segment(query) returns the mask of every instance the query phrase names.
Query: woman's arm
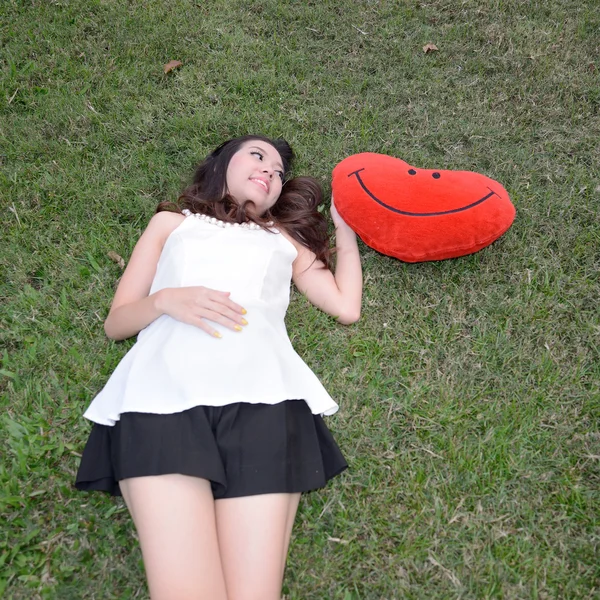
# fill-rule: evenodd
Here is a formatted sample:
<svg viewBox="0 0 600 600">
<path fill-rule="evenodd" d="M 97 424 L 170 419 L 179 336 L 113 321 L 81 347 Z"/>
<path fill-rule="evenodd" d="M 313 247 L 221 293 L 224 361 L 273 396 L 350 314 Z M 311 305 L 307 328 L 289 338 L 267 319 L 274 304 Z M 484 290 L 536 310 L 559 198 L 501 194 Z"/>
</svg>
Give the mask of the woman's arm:
<svg viewBox="0 0 600 600">
<path fill-rule="evenodd" d="M 206 323 L 205 318 L 239 331 L 245 322 L 242 316 L 244 309 L 229 299 L 229 293 L 209 289 L 201 286 L 163 289 L 149 295 L 151 286 L 162 250 L 168 237 L 184 219 L 183 215 L 165 211 L 155 215 L 135 246 L 133 253 L 120 281 L 107 318 L 104 324 L 105 331 L 108 337 L 117 340 L 125 339 L 136 334 L 163 314 L 167 314 L 176 319 L 196 326 L 216 337 L 221 337 L 215 329 Z"/>
<path fill-rule="evenodd" d="M 355 323 L 360 317 L 362 293 L 362 270 L 355 233 L 342 219 L 336 209 L 332 198 L 331 213 L 336 230 L 336 265 L 335 274 L 325 268 L 322 262 L 315 259 L 315 254 L 305 247 L 294 241 L 299 254 L 293 264 L 293 279 L 296 286 L 313 304 L 325 312 L 336 317 L 343 324 Z"/>
</svg>

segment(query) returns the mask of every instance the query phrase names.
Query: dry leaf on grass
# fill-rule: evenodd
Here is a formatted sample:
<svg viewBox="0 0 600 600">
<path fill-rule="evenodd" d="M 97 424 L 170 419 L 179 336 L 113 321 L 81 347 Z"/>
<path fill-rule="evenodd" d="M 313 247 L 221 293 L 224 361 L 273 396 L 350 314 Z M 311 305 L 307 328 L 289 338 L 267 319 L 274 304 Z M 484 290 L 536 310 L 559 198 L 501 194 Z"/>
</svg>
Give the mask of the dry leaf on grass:
<svg viewBox="0 0 600 600">
<path fill-rule="evenodd" d="M 115 252 L 113 251 L 109 251 L 108 253 L 108 257 L 119 265 L 122 269 L 125 268 L 125 262 L 123 258 Z"/>
<path fill-rule="evenodd" d="M 436 45 L 432 43 L 427 43 L 423 48 L 423 50 L 426 54 L 432 52 L 437 51 L 439 50 Z"/>
<path fill-rule="evenodd" d="M 349 543 L 349 541 L 345 540 L 335 537 L 330 537 L 328 536 L 327 540 L 331 542 L 337 543 L 344 544 L 344 545 Z"/>
<path fill-rule="evenodd" d="M 164 65 L 164 73 L 167 74 L 173 70 L 179 67 L 183 64 L 181 61 L 175 60 L 173 60 Z"/>
</svg>

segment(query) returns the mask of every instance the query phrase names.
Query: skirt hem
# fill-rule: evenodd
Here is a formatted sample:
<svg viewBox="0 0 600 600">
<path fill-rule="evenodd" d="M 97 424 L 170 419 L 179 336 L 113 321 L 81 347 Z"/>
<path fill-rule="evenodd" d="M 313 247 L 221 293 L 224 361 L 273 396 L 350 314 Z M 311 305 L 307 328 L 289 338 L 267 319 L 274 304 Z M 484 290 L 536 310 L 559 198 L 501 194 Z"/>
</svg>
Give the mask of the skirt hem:
<svg viewBox="0 0 600 600">
<path fill-rule="evenodd" d="M 312 414 L 303 400 L 289 400 L 276 405 L 237 403 L 222 407 L 200 406 L 178 413 L 163 415 L 148 413 L 123 413 L 120 420 L 113 426 L 94 424 L 83 453 L 74 488 L 83 491 L 102 491 L 115 496 L 122 495 L 119 484 L 120 480 L 137 477 L 179 474 L 210 480 L 215 499 L 274 493 L 294 493 L 311 491 L 325 486 L 327 481 L 344 471 L 348 466 L 331 433 L 320 416 Z"/>
</svg>

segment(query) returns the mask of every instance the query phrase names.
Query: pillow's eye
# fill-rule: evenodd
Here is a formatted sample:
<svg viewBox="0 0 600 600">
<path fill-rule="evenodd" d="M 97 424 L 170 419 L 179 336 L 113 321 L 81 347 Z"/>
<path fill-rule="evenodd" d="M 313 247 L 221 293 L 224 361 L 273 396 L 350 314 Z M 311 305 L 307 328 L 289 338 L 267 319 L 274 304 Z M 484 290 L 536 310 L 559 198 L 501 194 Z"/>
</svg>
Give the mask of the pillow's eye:
<svg viewBox="0 0 600 600">
<path fill-rule="evenodd" d="M 441 176 L 439 172 L 434 172 L 433 174 L 432 172 L 432 177 L 435 179 L 439 179 Z"/>
<path fill-rule="evenodd" d="M 409 169 L 408 174 L 411 175 L 416 175 L 416 170 L 414 169 Z"/>
</svg>

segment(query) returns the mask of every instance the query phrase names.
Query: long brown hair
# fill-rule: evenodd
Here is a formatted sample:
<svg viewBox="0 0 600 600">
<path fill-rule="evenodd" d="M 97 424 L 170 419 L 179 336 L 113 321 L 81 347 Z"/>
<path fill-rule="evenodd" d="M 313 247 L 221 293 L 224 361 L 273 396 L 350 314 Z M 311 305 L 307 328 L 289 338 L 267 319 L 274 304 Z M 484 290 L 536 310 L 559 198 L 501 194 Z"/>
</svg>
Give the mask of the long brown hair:
<svg viewBox="0 0 600 600">
<path fill-rule="evenodd" d="M 251 220 L 266 229 L 270 220 L 278 227 L 285 230 L 291 237 L 309 249 L 329 268 L 331 256 L 330 243 L 326 218 L 317 210 L 323 199 L 321 185 L 312 177 L 296 177 L 284 182 L 278 201 L 262 216 L 256 216 L 247 210 L 251 201 L 238 204 L 228 192 L 226 179 L 227 169 L 231 159 L 244 143 L 254 140 L 264 141 L 274 147 L 281 156 L 285 179 L 289 172 L 294 157 L 292 149 L 284 139 L 272 139 L 257 135 L 248 135 L 229 140 L 223 143 L 204 159 L 197 168 L 192 183 L 184 189 L 177 202 L 161 202 L 155 212 L 167 210 L 177 212 L 186 209 L 193 213 L 200 213 L 231 223 L 240 223 Z"/>
</svg>

